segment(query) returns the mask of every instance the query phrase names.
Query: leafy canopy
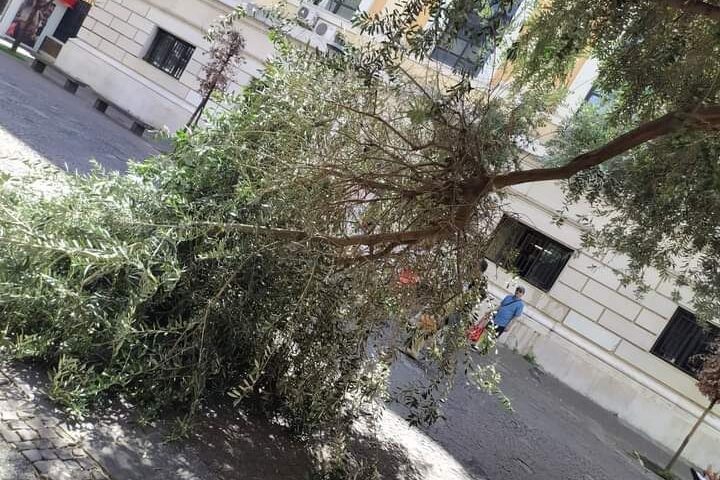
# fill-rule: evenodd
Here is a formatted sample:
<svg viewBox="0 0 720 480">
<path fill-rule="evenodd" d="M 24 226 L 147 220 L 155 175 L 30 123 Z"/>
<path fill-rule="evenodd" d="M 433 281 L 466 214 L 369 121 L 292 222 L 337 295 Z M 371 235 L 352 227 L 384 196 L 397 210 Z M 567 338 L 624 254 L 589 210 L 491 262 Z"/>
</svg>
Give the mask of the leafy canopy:
<svg viewBox="0 0 720 480">
<path fill-rule="evenodd" d="M 601 110 L 586 109 L 567 121 L 550 147 L 550 158 L 555 162 L 588 148 L 599 146 L 628 129 L 648 127 L 661 129 L 673 121 L 683 122 L 682 128 L 651 140 L 571 179 L 568 185 L 569 200 L 588 199 L 595 208 L 595 214 L 607 221 L 601 229 L 586 236 L 588 246 L 611 249 L 627 254 L 630 259 L 624 279 L 643 285 L 643 277 L 648 268 L 655 268 L 663 275 L 677 276 L 677 284 L 694 286 L 697 311 L 706 319 L 718 318 L 720 309 L 720 158 L 717 115 L 707 116 L 694 123 L 702 111 L 717 110 L 720 99 L 720 21 L 717 3 L 696 1 L 637 1 L 627 2 L 573 0 L 550 2 L 539 7 L 520 38 L 518 79 L 523 86 L 532 87 L 563 78 L 578 58 L 589 53 L 599 62 L 596 86 L 607 98 Z"/>
</svg>

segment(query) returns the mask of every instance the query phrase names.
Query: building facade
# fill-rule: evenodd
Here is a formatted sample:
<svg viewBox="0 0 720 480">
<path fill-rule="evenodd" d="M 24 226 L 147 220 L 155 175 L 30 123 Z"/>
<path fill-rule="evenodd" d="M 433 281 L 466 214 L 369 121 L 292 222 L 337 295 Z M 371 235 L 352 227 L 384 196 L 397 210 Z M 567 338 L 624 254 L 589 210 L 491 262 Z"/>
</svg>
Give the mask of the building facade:
<svg viewBox="0 0 720 480">
<path fill-rule="evenodd" d="M 519 283 L 527 287 L 527 309 L 522 318 L 513 324 L 503 342 L 523 353 L 531 352 L 544 369 L 669 450 L 675 450 L 708 403 L 694 384 L 697 367 L 693 359 L 717 333 L 717 327 L 700 328 L 692 313 L 693 292 L 650 272 L 645 280 L 651 290 L 639 298 L 632 287 L 622 287 L 615 271 L 624 269 L 626 259 L 614 254 L 596 254 L 583 250 L 581 236 L 587 227 L 572 218 L 591 213 L 585 205 L 573 205 L 566 221 L 558 226 L 553 218 L 565 206 L 561 187 L 553 181 L 516 186 L 509 194 L 508 214 L 500 224 L 488 256 L 492 262 L 488 272 L 491 293 L 499 298 Z M 74 34 L 59 39 L 54 66 L 91 87 L 101 97 L 148 124 L 173 130 L 185 124 L 200 101 L 198 78 L 209 46 L 203 36 L 208 27 L 240 2 L 228 0 L 97 0 Z M 338 31 L 345 37 L 354 35 L 349 19 L 358 11 L 376 12 L 388 6 L 388 0 L 322 0 L 312 5 L 289 0 L 288 11 L 306 26 L 289 32 L 297 41 L 323 48 L 339 47 Z M 247 41 L 244 64 L 232 88 L 239 89 L 262 70 L 264 61 L 273 55 L 273 46 L 267 37 L 268 23 L 252 4 L 244 4 L 249 14 L 240 25 Z M 454 49 L 436 50 L 432 55 L 437 68 L 448 73 L 459 66 L 471 69 L 478 82 L 500 81 L 496 76 L 503 46 L 476 65 L 467 53 L 472 51 L 471 38 L 458 38 Z M 706 419 L 684 452 L 687 459 L 700 466 L 718 462 L 720 453 L 720 405 Z M 585 101 L 595 101 L 592 84 L 598 70 L 592 60 L 579 61 L 568 81 L 569 95 L 555 117 L 556 124 Z M 72 2 L 53 0 L 56 6 L 32 47 L 41 50 L 43 35 L 52 37 Z M 528 13 L 521 3 L 508 16 L 510 42 Z M 24 0 L 7 0 L 0 25 L 5 32 Z M 542 155 L 542 145 L 533 145 L 533 154 Z"/>
</svg>

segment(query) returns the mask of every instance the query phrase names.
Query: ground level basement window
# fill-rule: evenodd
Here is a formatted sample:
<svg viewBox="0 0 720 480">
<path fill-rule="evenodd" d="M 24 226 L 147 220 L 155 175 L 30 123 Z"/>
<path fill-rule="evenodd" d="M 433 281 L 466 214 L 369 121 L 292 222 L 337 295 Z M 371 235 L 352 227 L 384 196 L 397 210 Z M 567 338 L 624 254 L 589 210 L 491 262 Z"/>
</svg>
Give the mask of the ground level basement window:
<svg viewBox="0 0 720 480">
<path fill-rule="evenodd" d="M 700 324 L 693 313 L 679 307 L 674 314 L 652 348 L 651 353 L 668 362 L 685 372 L 696 377 L 702 365 L 701 356 L 709 351 L 711 343 L 720 337 L 720 328 L 709 324 Z"/>
<path fill-rule="evenodd" d="M 195 49 L 192 45 L 176 37 L 165 30 L 159 29 L 155 38 L 145 57 L 146 61 L 161 70 L 176 78 L 180 78 L 191 58 Z"/>
<path fill-rule="evenodd" d="M 500 266 L 517 274 L 529 283 L 545 291 L 550 290 L 573 253 L 573 251 L 543 234 L 505 215 L 494 233 L 487 252 L 487 257 Z"/>
</svg>

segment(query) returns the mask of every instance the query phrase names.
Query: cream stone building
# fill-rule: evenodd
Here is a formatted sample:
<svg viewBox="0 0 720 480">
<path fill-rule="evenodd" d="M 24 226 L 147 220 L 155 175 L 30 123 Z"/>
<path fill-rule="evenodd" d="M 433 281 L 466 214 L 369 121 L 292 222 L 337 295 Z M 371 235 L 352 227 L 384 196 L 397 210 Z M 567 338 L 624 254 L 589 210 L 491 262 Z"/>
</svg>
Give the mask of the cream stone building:
<svg viewBox="0 0 720 480">
<path fill-rule="evenodd" d="M 695 386 L 693 355 L 702 351 L 719 328 L 702 329 L 693 317 L 692 291 L 650 272 L 645 280 L 651 290 L 639 299 L 631 287 L 622 287 L 615 271 L 624 269 L 626 259 L 614 254 L 595 255 L 583 249 L 580 237 L 587 227 L 576 219 L 590 213 L 584 205 L 574 205 L 562 226 L 552 220 L 564 206 L 562 190 L 557 183 L 545 182 L 516 187 L 510 192 L 507 217 L 501 222 L 489 256 L 492 262 L 488 271 L 491 294 L 501 298 L 519 283 L 527 288 L 525 315 L 513 324 L 503 342 L 523 353 L 532 352 L 541 367 L 667 449 L 675 450 L 708 403 Z M 72 36 L 52 37 L 61 19 L 59 12 L 41 34 L 49 38 L 55 67 L 92 88 L 102 98 L 152 126 L 176 129 L 184 125 L 201 99 L 198 93 L 198 78 L 208 47 L 202 33 L 219 17 L 240 4 L 232 0 L 97 0 Z M 338 31 L 346 38 L 355 36 L 349 20 L 357 10 L 376 12 L 386 7 L 386 0 L 324 0 L 312 5 L 290 0 L 287 8 L 307 26 L 288 33 L 298 41 L 322 48 L 342 48 Z M 274 50 L 267 36 L 267 19 L 251 4 L 243 4 L 249 14 L 241 23 L 247 42 L 244 64 L 233 88 L 238 89 L 259 73 Z M 720 405 L 707 417 L 684 453 L 688 460 L 702 467 L 720 462 Z M 597 71 L 593 60 L 579 62 L 568 80 L 569 96 L 555 118 L 556 123 L 586 101 L 597 100 L 591 86 Z M 433 52 L 434 67 L 449 73 L 455 67 L 470 62 L 468 40 L 459 38 L 453 49 Z M 477 82 L 499 81 L 496 74 L 503 46 L 481 64 L 472 66 Z M 527 13 L 522 4 L 509 15 L 511 41 Z M 0 26 L 8 26 L 22 0 L 6 0 Z M 538 156 L 543 154 L 542 144 L 527 147 Z M 42 50 L 42 38 L 31 47 Z"/>
</svg>

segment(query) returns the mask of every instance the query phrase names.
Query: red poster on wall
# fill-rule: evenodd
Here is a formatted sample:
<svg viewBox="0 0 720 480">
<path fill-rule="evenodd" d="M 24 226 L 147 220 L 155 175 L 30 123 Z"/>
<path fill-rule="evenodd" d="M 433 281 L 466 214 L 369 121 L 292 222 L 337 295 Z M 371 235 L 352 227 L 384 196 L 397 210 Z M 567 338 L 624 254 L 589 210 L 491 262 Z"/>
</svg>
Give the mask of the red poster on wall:
<svg viewBox="0 0 720 480">
<path fill-rule="evenodd" d="M 6 33 L 9 36 L 31 47 L 35 44 L 38 37 L 42 32 L 47 22 L 55 7 L 54 0 L 25 0 L 20 7 Z"/>
</svg>

